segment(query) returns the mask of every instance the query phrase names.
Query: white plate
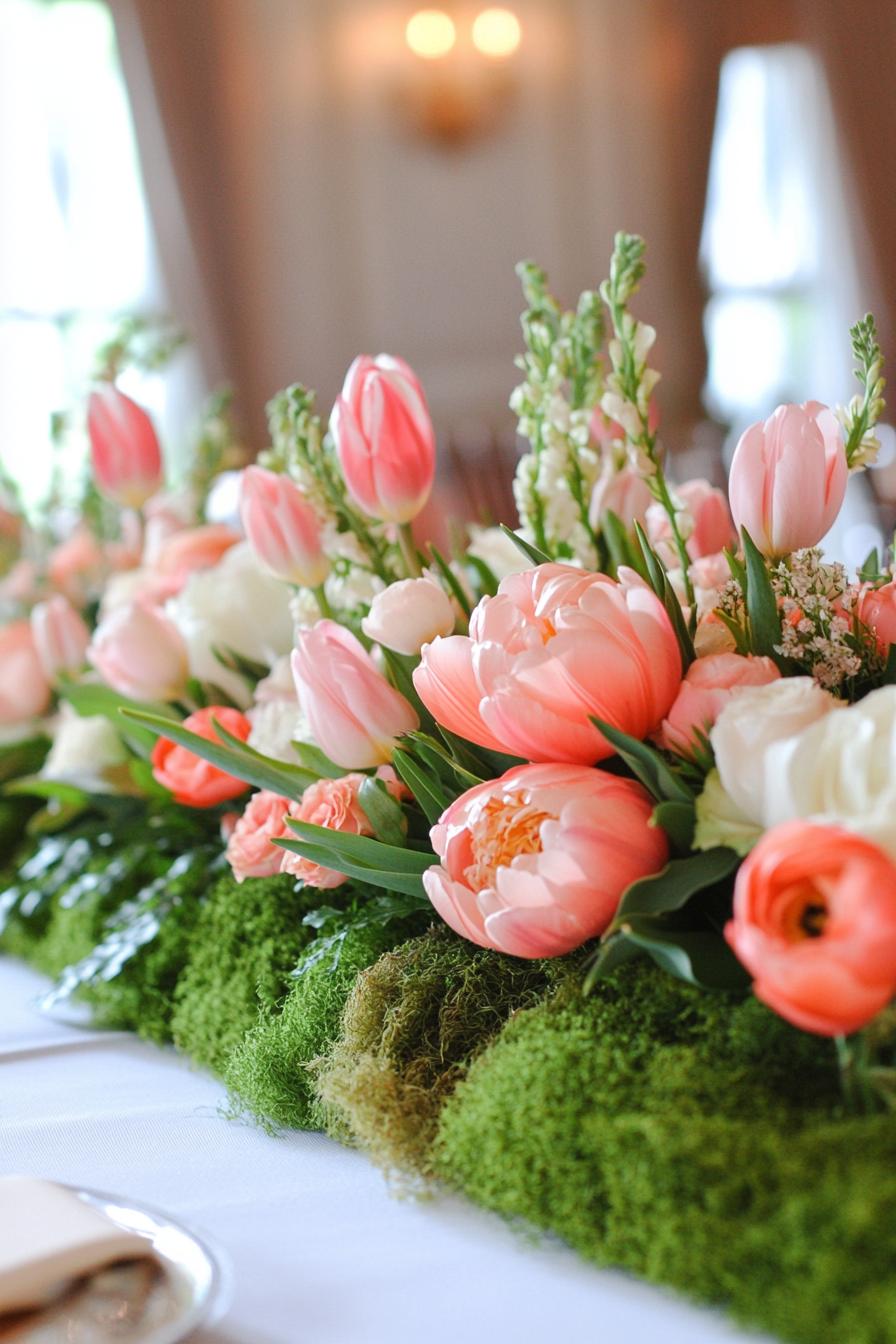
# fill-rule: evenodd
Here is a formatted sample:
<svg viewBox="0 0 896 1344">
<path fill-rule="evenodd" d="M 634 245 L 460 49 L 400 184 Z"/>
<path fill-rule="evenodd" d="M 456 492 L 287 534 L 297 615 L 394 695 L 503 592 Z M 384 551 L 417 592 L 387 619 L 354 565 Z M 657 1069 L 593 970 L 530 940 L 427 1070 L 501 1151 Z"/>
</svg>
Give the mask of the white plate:
<svg viewBox="0 0 896 1344">
<path fill-rule="evenodd" d="M 148 1240 L 154 1257 L 114 1265 L 78 1282 L 43 1310 L 0 1319 L 0 1344 L 177 1344 L 198 1327 L 224 1311 L 225 1277 L 220 1258 L 197 1236 L 167 1216 L 147 1206 L 100 1192 L 72 1188 L 79 1199 L 101 1212 L 119 1226 Z"/>
</svg>

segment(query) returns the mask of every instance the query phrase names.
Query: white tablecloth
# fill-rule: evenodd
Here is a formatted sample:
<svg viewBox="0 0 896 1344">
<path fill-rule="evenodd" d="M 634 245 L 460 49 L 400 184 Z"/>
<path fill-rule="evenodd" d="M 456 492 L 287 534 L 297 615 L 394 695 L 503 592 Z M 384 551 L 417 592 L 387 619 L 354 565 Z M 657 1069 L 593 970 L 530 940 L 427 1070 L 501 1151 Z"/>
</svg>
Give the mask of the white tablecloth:
<svg viewBox="0 0 896 1344">
<path fill-rule="evenodd" d="M 560 1245 L 526 1241 L 490 1215 L 455 1199 L 395 1200 L 380 1175 L 363 1157 L 313 1133 L 272 1137 L 219 1114 L 225 1098 L 221 1085 L 169 1050 L 156 1049 L 124 1034 L 81 1031 L 43 1018 L 32 1005 L 44 982 L 25 967 L 0 957 L 0 1168 L 112 1192 L 154 1205 L 205 1233 L 231 1263 L 232 1300 L 219 1323 L 195 1336 L 196 1344 L 530 1344 L 579 1339 L 615 1344 L 717 1344 L 749 1338 L 720 1318 L 616 1273 L 597 1272 Z"/>
</svg>

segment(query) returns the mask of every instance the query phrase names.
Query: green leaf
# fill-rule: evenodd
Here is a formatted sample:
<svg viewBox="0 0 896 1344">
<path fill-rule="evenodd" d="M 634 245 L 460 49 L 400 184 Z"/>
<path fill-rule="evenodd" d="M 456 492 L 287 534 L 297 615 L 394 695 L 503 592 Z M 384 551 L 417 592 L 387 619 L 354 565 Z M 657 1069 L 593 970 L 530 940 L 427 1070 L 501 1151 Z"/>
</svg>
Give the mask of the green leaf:
<svg viewBox="0 0 896 1344">
<path fill-rule="evenodd" d="M 403 846 L 406 833 L 406 820 L 400 804 L 391 796 L 382 780 L 367 777 L 362 784 L 359 791 L 360 806 L 367 816 L 378 840 L 388 845 Z"/>
<path fill-rule="evenodd" d="M 210 741 L 185 728 L 181 724 L 144 711 L 121 709 L 122 716 L 147 727 L 156 735 L 184 746 L 202 759 L 257 788 L 269 790 L 288 799 L 298 799 L 306 787 L 317 781 L 317 776 L 306 770 L 265 757 L 230 734 L 216 721 L 215 726 L 221 741 Z"/>
<path fill-rule="evenodd" d="M 883 677 L 883 683 L 887 685 L 896 684 L 896 643 L 889 646 Z"/>
<path fill-rule="evenodd" d="M 436 824 L 452 800 L 444 791 L 438 777 L 424 770 L 416 760 L 405 751 L 398 749 L 393 753 L 393 764 L 400 777 L 410 790 L 430 825 Z"/>
<path fill-rule="evenodd" d="M 49 739 L 43 736 L 35 737 L 3 746 L 0 750 L 0 785 L 16 778 L 35 774 L 41 767 L 47 755 L 50 745 Z"/>
<path fill-rule="evenodd" d="M 110 720 L 118 729 L 129 746 L 139 755 L 148 758 L 155 744 L 155 735 L 132 723 L 123 723 L 122 713 L 126 710 L 150 714 L 161 720 L 178 722 L 182 718 L 172 706 L 161 702 L 148 704 L 123 696 L 103 685 L 65 681 L 60 685 L 59 692 L 81 717 L 102 716 Z"/>
<path fill-rule="evenodd" d="M 238 675 L 246 682 L 250 692 L 253 692 L 258 682 L 267 676 L 270 670 L 267 664 L 252 659 L 226 646 L 213 646 L 211 651 L 216 660 L 221 666 Z"/>
<path fill-rule="evenodd" d="M 752 653 L 771 657 L 780 668 L 786 662 L 774 647 L 781 643 L 782 631 L 779 611 L 765 559 L 752 541 L 747 530 L 743 527 L 742 534 L 747 576 L 746 603 L 750 626 Z"/>
<path fill-rule="evenodd" d="M 446 587 L 467 617 L 472 613 L 472 605 L 468 596 L 458 578 L 451 568 L 449 564 L 434 545 L 430 544 L 429 549 L 432 558 L 444 581 Z"/>
<path fill-rule="evenodd" d="M 858 572 L 859 579 L 865 581 L 870 581 L 876 579 L 881 573 L 880 564 L 880 560 L 877 548 L 875 546 L 869 553 Z"/>
<path fill-rule="evenodd" d="M 611 562 L 613 578 L 621 565 L 635 569 L 647 582 L 647 570 L 643 555 L 638 547 L 633 544 L 630 534 L 622 520 L 611 510 L 607 510 L 601 521 L 601 531 L 607 546 Z"/>
<path fill-rule="evenodd" d="M 663 828 L 676 850 L 687 853 L 691 849 L 695 827 L 696 817 L 694 802 L 670 801 L 659 802 L 654 809 L 651 818 L 651 824 Z"/>
<path fill-rule="evenodd" d="M 734 873 L 741 859 L 733 850 L 720 847 L 670 861 L 660 872 L 634 882 L 624 893 L 608 933 L 615 933 L 633 916 L 662 914 L 682 909 L 699 893 L 718 884 Z"/>
<path fill-rule="evenodd" d="M 10 782 L 3 789 L 4 794 L 24 795 L 53 800 L 67 806 L 87 807 L 90 802 L 90 795 L 83 789 L 69 782 L 42 778 L 38 776 L 28 776 Z"/>
<path fill-rule="evenodd" d="M 340 858 L 345 858 L 375 870 L 379 869 L 420 875 L 438 861 L 431 850 L 423 852 L 402 846 L 386 844 L 372 838 L 339 831 L 287 817 L 287 824 L 300 840 Z"/>
<path fill-rule="evenodd" d="M 402 892 L 425 900 L 425 893 L 422 883 L 422 873 L 415 873 L 400 869 L 391 869 L 371 866 L 345 855 L 304 840 L 281 839 L 272 841 L 277 846 L 294 852 L 319 866 L 337 871 L 349 878 L 393 892 Z M 426 866 L 431 867 L 435 861 L 431 857 Z"/>
<path fill-rule="evenodd" d="M 527 541 L 506 525 L 500 524 L 501 529 L 517 547 L 533 566 L 537 566 L 547 563 L 553 563 L 552 558 L 543 551 Z"/>
<path fill-rule="evenodd" d="M 393 685 L 412 705 L 419 718 L 421 728 L 427 732 L 436 732 L 435 720 L 423 704 L 414 686 L 412 674 L 419 662 L 418 658 L 402 655 L 381 645 L 381 651 Z"/>
<path fill-rule="evenodd" d="M 598 980 L 608 975 L 620 965 L 638 956 L 642 949 L 622 935 L 617 934 L 606 938 L 585 964 L 585 975 L 582 988 L 585 995 L 590 994 Z"/>
<path fill-rule="evenodd" d="M 496 594 L 499 586 L 499 580 L 488 565 L 478 556 L 467 554 L 464 558 L 465 565 L 474 571 L 479 580 L 479 589 L 483 595 L 492 596 Z"/>
<path fill-rule="evenodd" d="M 645 915 L 631 917 L 619 931 L 633 944 L 647 952 L 657 964 L 680 979 L 704 989 L 743 992 L 749 987 L 750 977 L 719 934 L 709 929 L 676 929 L 664 924 L 661 917 Z"/>
<path fill-rule="evenodd" d="M 658 751 L 596 716 L 591 716 L 591 720 L 648 791 L 658 802 L 671 801 L 692 804 L 694 796 L 692 790 L 674 774 Z"/>
<path fill-rule="evenodd" d="M 683 672 L 696 660 L 696 654 L 692 637 L 684 617 L 681 604 L 670 583 L 665 567 L 652 547 L 640 523 L 635 522 L 635 532 L 643 557 L 646 570 L 646 580 L 653 590 L 663 603 L 669 617 L 679 645 Z"/>
<path fill-rule="evenodd" d="M 321 749 L 309 743 L 294 740 L 292 744 L 302 768 L 318 778 L 326 778 L 335 779 L 343 777 L 346 772 L 345 768 L 338 765 L 329 759 Z"/>
</svg>

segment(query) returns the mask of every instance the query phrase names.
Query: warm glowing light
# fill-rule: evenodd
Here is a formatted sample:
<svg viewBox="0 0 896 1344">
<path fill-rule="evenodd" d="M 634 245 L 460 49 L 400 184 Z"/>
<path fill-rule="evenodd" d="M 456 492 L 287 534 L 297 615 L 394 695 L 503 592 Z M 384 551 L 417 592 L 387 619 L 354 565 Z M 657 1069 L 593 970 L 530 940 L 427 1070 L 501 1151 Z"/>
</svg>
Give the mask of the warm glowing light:
<svg viewBox="0 0 896 1344">
<path fill-rule="evenodd" d="M 491 57 L 502 59 L 511 56 L 521 44 L 521 26 L 515 14 L 507 8 L 496 7 L 483 10 L 475 19 L 472 29 L 472 41 L 481 54 Z"/>
<path fill-rule="evenodd" d="M 438 59 L 448 54 L 455 45 L 456 37 L 455 25 L 449 14 L 435 8 L 417 11 L 408 21 L 405 32 L 407 44 L 416 55 L 425 59 Z"/>
</svg>

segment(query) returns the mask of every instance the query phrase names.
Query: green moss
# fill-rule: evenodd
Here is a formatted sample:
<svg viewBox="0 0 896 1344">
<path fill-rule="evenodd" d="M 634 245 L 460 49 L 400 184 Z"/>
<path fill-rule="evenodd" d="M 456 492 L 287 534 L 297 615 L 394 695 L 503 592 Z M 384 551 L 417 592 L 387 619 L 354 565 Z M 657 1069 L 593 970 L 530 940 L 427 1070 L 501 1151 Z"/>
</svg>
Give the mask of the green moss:
<svg viewBox="0 0 896 1344">
<path fill-rule="evenodd" d="M 291 989 L 279 1014 L 268 1011 L 231 1054 L 224 1074 L 238 1113 L 247 1110 L 265 1123 L 292 1128 L 321 1128 L 325 1120 L 309 1065 L 331 1047 L 337 1035 L 342 1012 L 358 974 L 396 943 L 396 934 L 392 927 L 357 927 L 346 936 L 336 965 L 330 956 L 323 957 L 303 973 Z"/>
<path fill-rule="evenodd" d="M 386 954 L 359 976 L 345 1006 L 341 1036 L 319 1070 L 318 1091 L 326 1109 L 328 1128 L 339 1137 L 351 1137 L 387 1170 L 423 1174 L 429 1170 L 429 1152 L 441 1105 L 460 1079 L 473 1056 L 498 1032 L 512 1013 L 539 1000 L 549 981 L 545 965 L 507 958 L 460 941 L 442 925 Z"/>
<path fill-rule="evenodd" d="M 191 943 L 189 961 L 177 985 L 171 1027 L 175 1043 L 200 1063 L 223 1073 L 230 1055 L 257 1022 L 261 1010 L 275 1010 L 291 985 L 290 974 L 314 931 L 302 923 L 303 915 L 320 904 L 320 892 L 312 888 L 296 888 L 295 880 L 287 876 L 248 880 L 239 885 L 229 874 L 219 879 L 202 909 Z"/>
<path fill-rule="evenodd" d="M 793 1031 L 751 999 L 741 1003 L 701 994 L 645 965 L 625 967 L 589 1001 L 575 997 L 571 986 L 514 1020 L 479 1058 L 443 1108 L 434 1149 L 434 1168 L 446 1182 L 506 1216 L 558 1233 L 588 1257 L 685 1290 L 795 1341 L 846 1340 L 856 1344 L 881 1344 L 896 1339 L 896 1289 L 890 1272 L 896 1243 L 896 1126 L 890 1118 L 856 1119 L 841 1116 L 831 1043 Z"/>
</svg>

